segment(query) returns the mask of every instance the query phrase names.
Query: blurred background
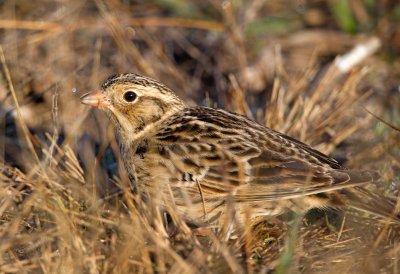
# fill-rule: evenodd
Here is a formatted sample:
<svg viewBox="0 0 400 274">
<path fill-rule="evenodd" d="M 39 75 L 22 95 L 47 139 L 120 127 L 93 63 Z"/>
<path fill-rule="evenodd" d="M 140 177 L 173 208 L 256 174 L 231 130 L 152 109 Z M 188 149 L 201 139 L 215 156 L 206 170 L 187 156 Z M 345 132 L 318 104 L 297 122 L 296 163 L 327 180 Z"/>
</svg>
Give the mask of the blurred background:
<svg viewBox="0 0 400 274">
<path fill-rule="evenodd" d="M 400 123 L 400 2 L 387 0 L 307 0 L 299 1 L 237 0 L 225 1 L 165 0 L 143 1 L 116 0 L 78 1 L 62 0 L 50 1 L 2 0 L 0 4 L 0 56 L 1 60 L 0 89 L 0 161 L 8 168 L 16 168 L 31 181 L 41 165 L 50 166 L 57 152 L 61 155 L 55 163 L 57 183 L 67 188 L 76 181 L 84 182 L 82 188 L 103 198 L 117 191 L 119 178 L 123 181 L 124 171 L 119 161 L 118 143 L 108 119 L 101 113 L 81 105 L 78 97 L 98 87 L 110 75 L 129 72 L 143 74 L 159 80 L 174 90 L 189 104 L 223 108 L 246 115 L 262 124 L 299 139 L 330 155 L 349 168 L 378 170 L 382 175 L 382 182 L 372 187 L 388 196 L 396 197 L 400 181 L 400 136 L 398 130 Z M 327 272 L 365 270 L 363 261 L 349 266 L 344 254 L 364 257 L 369 247 L 368 239 L 378 246 L 375 236 L 382 228 L 369 227 L 362 236 L 351 234 L 365 221 L 355 219 L 356 226 L 343 230 L 344 220 L 338 217 L 330 224 L 320 211 L 308 218 L 321 219 L 317 227 L 308 228 L 303 246 L 310 256 L 295 259 L 301 271 L 319 272 L 324 268 Z M 334 61 L 357 46 L 367 44 L 373 36 L 380 46 L 348 71 L 339 71 Z M 390 254 L 368 269 L 397 273 L 398 240 L 386 227 L 385 250 L 377 249 L 375 254 Z M 254 251 L 265 272 L 273 258 L 279 258 L 285 242 L 271 236 L 277 245 L 273 247 L 264 241 L 258 241 Z M 10 272 L 16 261 L 31 258 L 23 252 L 24 257 L 12 256 L 0 260 Z M 8 252 L 14 245 L 0 245 L 0 251 Z M 352 245 L 337 244 L 343 235 Z M 15 230 L 9 241 L 27 231 Z M 105 271 L 104 265 L 95 265 L 93 269 Z M 254 271 L 248 262 L 243 271 Z M 275 249 L 274 256 L 261 255 Z M 1 191 L 10 191 L 5 183 Z M 28 190 L 35 193 L 35 185 Z"/>
</svg>

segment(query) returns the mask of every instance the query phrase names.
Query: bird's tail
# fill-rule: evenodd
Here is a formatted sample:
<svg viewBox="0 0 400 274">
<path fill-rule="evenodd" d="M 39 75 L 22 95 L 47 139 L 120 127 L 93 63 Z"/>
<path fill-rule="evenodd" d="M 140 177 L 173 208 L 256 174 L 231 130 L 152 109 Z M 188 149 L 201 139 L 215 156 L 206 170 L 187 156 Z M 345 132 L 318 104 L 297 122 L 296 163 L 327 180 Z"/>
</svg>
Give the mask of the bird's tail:
<svg viewBox="0 0 400 274">
<path fill-rule="evenodd" d="M 341 191 L 342 196 L 346 199 L 346 205 L 351 208 L 372 215 L 371 217 L 376 217 L 384 222 L 400 224 L 400 203 L 395 200 L 378 193 L 370 191 L 363 187 L 354 187 L 356 188 L 345 189 Z"/>
</svg>

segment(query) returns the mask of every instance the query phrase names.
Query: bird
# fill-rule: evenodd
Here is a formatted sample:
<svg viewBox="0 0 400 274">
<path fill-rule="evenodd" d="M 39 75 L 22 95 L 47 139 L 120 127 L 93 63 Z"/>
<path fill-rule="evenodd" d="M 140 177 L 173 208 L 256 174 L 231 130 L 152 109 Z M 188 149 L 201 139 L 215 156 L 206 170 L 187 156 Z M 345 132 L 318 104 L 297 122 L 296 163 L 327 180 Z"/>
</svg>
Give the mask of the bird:
<svg viewBox="0 0 400 274">
<path fill-rule="evenodd" d="M 134 73 L 126 73 L 112 76 L 104 81 L 100 89 L 83 95 L 80 99 L 81 103 L 105 111 L 114 125 L 119 138 L 122 160 L 131 181 L 137 191 L 149 200 L 163 208 L 173 208 L 189 222 L 200 224 L 220 223 L 232 217 L 243 223 L 249 219 L 268 216 L 274 217 L 292 211 L 303 214 L 313 208 L 332 208 L 337 209 L 349 207 L 398 222 L 398 218 L 392 214 L 396 204 L 381 195 L 368 191 L 365 186 L 376 181 L 378 176 L 373 172 L 347 169 L 332 158 L 296 139 L 262 125 L 244 116 L 221 109 L 217 109 L 201 106 L 189 106 L 172 90 L 157 80 Z"/>
</svg>

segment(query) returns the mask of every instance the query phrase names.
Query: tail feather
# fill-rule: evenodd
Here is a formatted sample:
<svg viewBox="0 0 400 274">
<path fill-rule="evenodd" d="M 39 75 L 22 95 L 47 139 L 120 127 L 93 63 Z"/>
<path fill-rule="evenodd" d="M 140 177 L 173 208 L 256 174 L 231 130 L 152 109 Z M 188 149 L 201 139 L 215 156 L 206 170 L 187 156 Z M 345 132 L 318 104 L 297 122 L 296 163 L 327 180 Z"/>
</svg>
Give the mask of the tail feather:
<svg viewBox="0 0 400 274">
<path fill-rule="evenodd" d="M 339 195 L 332 195 L 330 200 L 332 207 L 341 207 L 346 206 L 355 210 L 367 213 L 383 221 L 400 224 L 400 203 L 393 199 L 386 197 L 379 193 L 370 191 L 363 186 L 378 181 L 380 177 L 377 172 L 369 171 L 347 170 L 340 170 L 332 170 L 331 173 L 335 179 L 339 180 L 343 177 L 348 176 L 348 180 L 347 184 L 351 185 L 355 185 L 355 187 L 344 188 L 338 191 Z"/>
<path fill-rule="evenodd" d="M 359 211 L 365 212 L 385 221 L 392 223 L 400 224 L 400 217 L 399 213 L 400 207 L 400 203 L 390 198 L 384 196 L 378 193 L 372 192 L 362 187 L 356 187 L 352 189 L 346 189 L 342 191 L 342 194 L 346 200 L 346 205 L 349 207 Z"/>
</svg>

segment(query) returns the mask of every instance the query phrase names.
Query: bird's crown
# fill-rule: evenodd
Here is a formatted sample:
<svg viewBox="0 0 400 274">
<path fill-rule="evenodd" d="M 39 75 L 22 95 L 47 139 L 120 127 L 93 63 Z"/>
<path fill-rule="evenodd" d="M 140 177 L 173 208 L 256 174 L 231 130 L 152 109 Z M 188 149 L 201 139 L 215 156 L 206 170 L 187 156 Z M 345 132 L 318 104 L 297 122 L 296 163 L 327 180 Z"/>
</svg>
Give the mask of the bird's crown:
<svg viewBox="0 0 400 274">
<path fill-rule="evenodd" d="M 119 74 L 110 76 L 110 77 L 103 82 L 102 87 L 105 90 L 110 87 L 119 84 L 132 84 L 145 87 L 150 87 L 155 88 L 161 92 L 162 93 L 166 92 L 171 93 L 173 92 L 166 86 L 158 81 L 148 77 L 132 73 L 126 73 L 124 74 Z"/>
</svg>

